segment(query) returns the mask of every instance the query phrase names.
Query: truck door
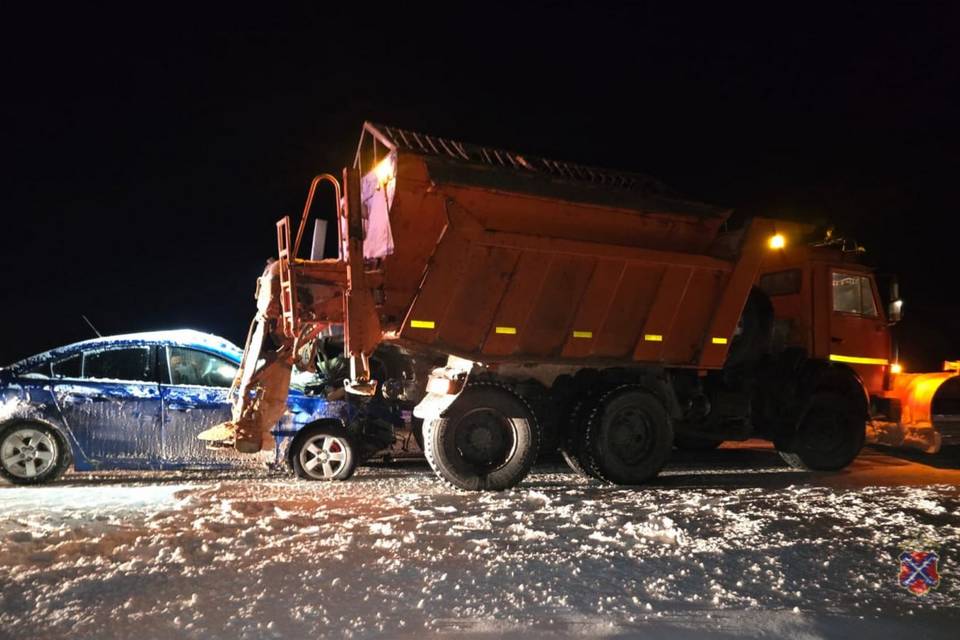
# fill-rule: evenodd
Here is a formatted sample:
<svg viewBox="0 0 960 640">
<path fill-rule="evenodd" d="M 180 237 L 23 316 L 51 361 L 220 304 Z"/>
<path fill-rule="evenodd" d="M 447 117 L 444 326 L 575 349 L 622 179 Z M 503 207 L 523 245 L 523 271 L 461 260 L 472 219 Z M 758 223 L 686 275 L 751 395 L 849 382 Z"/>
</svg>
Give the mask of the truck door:
<svg viewBox="0 0 960 640">
<path fill-rule="evenodd" d="M 830 319 L 830 361 L 846 363 L 857 371 L 869 391 L 874 394 L 882 390 L 885 370 L 890 356 L 890 344 L 887 324 L 881 311 L 873 277 L 853 270 L 830 269 L 832 308 Z"/>
</svg>

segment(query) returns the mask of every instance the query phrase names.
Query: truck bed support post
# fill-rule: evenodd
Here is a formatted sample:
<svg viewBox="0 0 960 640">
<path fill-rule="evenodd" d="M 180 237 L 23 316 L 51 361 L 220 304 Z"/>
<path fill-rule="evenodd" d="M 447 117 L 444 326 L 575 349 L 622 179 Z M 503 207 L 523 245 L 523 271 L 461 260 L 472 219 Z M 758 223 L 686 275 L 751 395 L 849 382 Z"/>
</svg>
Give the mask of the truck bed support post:
<svg viewBox="0 0 960 640">
<path fill-rule="evenodd" d="M 346 391 L 359 395 L 373 395 L 376 391 L 377 381 L 371 379 L 369 368 L 369 356 L 381 339 L 380 326 L 372 294 L 366 280 L 363 251 L 363 224 L 360 191 L 360 175 L 358 170 L 344 169 L 344 183 L 346 190 L 345 212 L 347 233 L 347 287 L 344 293 L 345 326 L 344 335 L 344 349 L 351 362 L 351 379 L 344 382 Z"/>
</svg>

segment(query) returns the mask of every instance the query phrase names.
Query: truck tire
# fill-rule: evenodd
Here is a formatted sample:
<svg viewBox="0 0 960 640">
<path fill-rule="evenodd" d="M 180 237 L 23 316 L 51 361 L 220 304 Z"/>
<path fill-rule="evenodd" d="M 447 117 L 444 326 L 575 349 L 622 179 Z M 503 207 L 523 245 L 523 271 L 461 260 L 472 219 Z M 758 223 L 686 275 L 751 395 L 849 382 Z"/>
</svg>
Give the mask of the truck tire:
<svg viewBox="0 0 960 640">
<path fill-rule="evenodd" d="M 673 427 L 668 412 L 658 398 L 639 386 L 627 385 L 613 390 L 603 396 L 594 408 L 588 423 L 580 459 L 591 474 L 609 483 L 624 485 L 636 485 L 644 483 L 658 474 L 670 456 L 674 441 Z"/>
<path fill-rule="evenodd" d="M 66 441 L 59 432 L 44 424 L 33 422 L 19 422 L 0 428 L 0 476 L 17 485 L 35 485 L 56 481 L 70 464 L 70 452 Z"/>
<path fill-rule="evenodd" d="M 321 424 L 313 427 L 308 427 L 300 431 L 291 446 L 290 457 L 292 467 L 296 476 L 306 480 L 344 481 L 352 476 L 358 464 L 359 450 L 352 436 L 341 426 L 330 424 Z"/>
<path fill-rule="evenodd" d="M 851 402 L 841 394 L 830 392 L 822 392 L 813 395 L 797 427 L 797 431 L 789 441 L 785 449 L 779 451 L 780 456 L 791 467 L 804 470 L 833 471 L 845 468 L 856 458 L 862 448 L 865 438 L 865 421 Z"/>
<path fill-rule="evenodd" d="M 584 477 L 598 479 L 585 465 L 580 458 L 585 440 L 586 423 L 595 408 L 599 398 L 595 396 L 586 396 L 574 403 L 567 419 L 565 435 L 560 449 L 562 456 L 569 467 L 576 473 Z"/>
<path fill-rule="evenodd" d="M 468 386 L 453 403 L 444 416 L 424 421 L 424 452 L 428 462 L 437 475 L 455 487 L 466 490 L 505 490 L 517 485 L 529 472 L 537 456 L 541 439 L 539 426 L 532 411 L 523 400 L 507 388 L 494 383 L 479 383 Z"/>
</svg>

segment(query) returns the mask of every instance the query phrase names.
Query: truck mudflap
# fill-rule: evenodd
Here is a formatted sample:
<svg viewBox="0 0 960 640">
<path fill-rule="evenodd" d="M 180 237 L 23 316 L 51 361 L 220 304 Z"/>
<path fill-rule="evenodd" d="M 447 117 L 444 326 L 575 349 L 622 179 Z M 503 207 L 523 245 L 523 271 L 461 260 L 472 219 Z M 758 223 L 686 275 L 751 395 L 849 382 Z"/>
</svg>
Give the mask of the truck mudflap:
<svg viewBox="0 0 960 640">
<path fill-rule="evenodd" d="M 452 404 L 466 385 L 473 368 L 474 362 L 450 355 L 446 366 L 435 368 L 431 373 L 427 382 L 425 395 L 413 410 L 413 415 L 423 420 L 430 420 L 441 416 Z"/>
<path fill-rule="evenodd" d="M 960 444 L 960 376 L 955 369 L 936 373 L 902 374 L 896 376 L 892 390 L 886 394 L 886 399 L 890 400 L 892 407 L 899 407 L 899 413 L 895 410 L 888 416 L 870 421 L 867 426 L 866 443 L 914 449 L 930 454 L 938 453 L 943 445 Z"/>
</svg>

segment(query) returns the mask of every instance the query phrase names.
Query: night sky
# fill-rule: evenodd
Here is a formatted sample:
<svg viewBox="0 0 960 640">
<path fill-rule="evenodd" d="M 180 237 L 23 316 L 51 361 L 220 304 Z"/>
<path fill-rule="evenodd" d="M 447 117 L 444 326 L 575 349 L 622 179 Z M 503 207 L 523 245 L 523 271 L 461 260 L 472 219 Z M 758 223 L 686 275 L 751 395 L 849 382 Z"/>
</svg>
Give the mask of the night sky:
<svg viewBox="0 0 960 640">
<path fill-rule="evenodd" d="M 241 343 L 254 310 L 254 279 L 276 249 L 274 223 L 282 214 L 298 214 L 311 176 L 350 164 L 364 119 L 460 139 L 563 159 L 648 173 L 696 199 L 731 207 L 741 215 L 764 215 L 830 223 L 867 248 L 866 259 L 884 272 L 899 272 L 907 319 L 898 329 L 907 367 L 937 367 L 944 357 L 960 358 L 960 288 L 957 274 L 956 173 L 960 168 L 960 12 L 948 3 L 899 3 L 883 10 L 866 1 L 851 8 L 776 3 L 732 9 L 736 3 L 638 5 L 620 9 L 548 4 L 535 8 L 489 3 L 449 3 L 430 9 L 344 11 L 336 7 L 279 12 L 268 2 L 252 13 L 227 5 L 218 10 L 132 3 L 126 10 L 45 8 L 35 15 L 4 14 L 1 146 L 6 160 L 0 189 L 3 333 L 0 363 L 92 335 L 80 317 L 85 313 L 104 334 L 186 327 L 210 331 Z"/>
</svg>

